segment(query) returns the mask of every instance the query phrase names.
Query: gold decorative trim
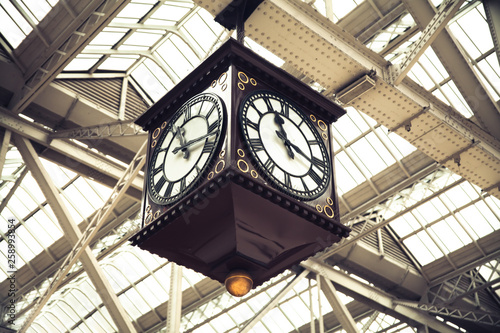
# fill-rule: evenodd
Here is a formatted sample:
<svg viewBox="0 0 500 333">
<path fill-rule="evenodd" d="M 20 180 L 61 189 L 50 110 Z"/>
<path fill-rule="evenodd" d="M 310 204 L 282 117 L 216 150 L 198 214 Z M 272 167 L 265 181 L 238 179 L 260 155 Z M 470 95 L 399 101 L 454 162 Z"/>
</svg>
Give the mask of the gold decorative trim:
<svg viewBox="0 0 500 333">
<path fill-rule="evenodd" d="M 145 226 L 152 222 L 152 217 L 153 217 L 151 212 L 149 212 L 146 216 L 146 218 L 144 220 L 144 224 Z"/>
<path fill-rule="evenodd" d="M 159 136 L 160 132 L 161 131 L 159 127 L 155 129 L 152 135 L 152 138 L 155 139 Z"/>
<path fill-rule="evenodd" d="M 153 217 L 154 219 L 158 218 L 158 217 L 160 214 L 160 210 L 158 210 L 154 213 Z"/>
<path fill-rule="evenodd" d="M 152 140 L 151 147 L 154 148 L 156 146 L 157 142 L 155 139 L 153 142 Z"/>
<path fill-rule="evenodd" d="M 310 118 L 313 122 L 316 122 L 317 118 L 313 115 L 311 113 Z"/>
<path fill-rule="evenodd" d="M 323 211 L 323 207 L 320 205 L 318 204 L 315 206 L 317 211 L 320 213 L 324 212 Z"/>
<path fill-rule="evenodd" d="M 254 86 L 258 85 L 257 84 L 257 81 L 253 78 L 250 78 L 250 83 Z"/>
<path fill-rule="evenodd" d="M 215 169 L 215 173 L 219 173 L 220 172 L 224 169 L 225 165 L 225 161 L 223 160 L 221 160 L 216 164 Z M 218 167 L 221 166 L 220 168 Z"/>
<path fill-rule="evenodd" d="M 215 79 L 213 82 L 212 80 L 211 87 L 214 88 L 215 88 L 216 84 L 217 86 L 217 82 Z"/>
<path fill-rule="evenodd" d="M 241 82 L 245 84 L 249 82 L 249 78 L 248 77 L 245 73 L 240 71 L 239 73 L 238 71 L 238 78 Z M 244 79 L 242 79 L 241 75 L 242 75 L 246 78 Z"/>
<path fill-rule="evenodd" d="M 237 152 L 237 153 L 240 157 L 244 157 L 245 155 L 244 151 L 242 149 L 238 149 Z"/>
<path fill-rule="evenodd" d="M 246 161 L 245 161 L 241 159 L 239 159 L 237 163 L 238 168 L 243 172 L 246 173 L 249 171 L 249 167 Z M 244 169 L 240 164 L 240 163 L 244 165 L 245 167 Z"/>
<path fill-rule="evenodd" d="M 331 206 L 333 206 L 333 201 L 331 197 L 327 197 L 326 200 L 327 204 Z"/>
<path fill-rule="evenodd" d="M 227 84 L 223 84 L 221 88 L 222 91 L 225 91 L 227 88 Z"/>
<path fill-rule="evenodd" d="M 223 84 L 224 84 L 227 78 L 227 72 L 225 72 L 221 74 L 217 81 L 218 83 L 222 85 Z"/>
<path fill-rule="evenodd" d="M 328 205 L 325 205 L 324 207 L 324 211 L 326 215 L 330 218 L 333 218 L 334 216 L 334 212 L 332 208 Z M 329 212 L 327 211 L 328 209 L 329 211 Z"/>
<path fill-rule="evenodd" d="M 164 121 L 161 126 L 161 129 L 164 129 L 166 127 L 167 123 L 168 122 Z"/>
<path fill-rule="evenodd" d="M 251 170 L 251 176 L 254 178 L 258 178 L 258 174 L 255 170 Z"/>
<path fill-rule="evenodd" d="M 219 154 L 219 158 L 223 158 L 225 155 L 225 150 L 223 150 L 225 149 L 221 150 Z"/>
<path fill-rule="evenodd" d="M 244 89 L 245 91 L 245 87 L 243 83 L 239 82 L 238 83 L 237 85 L 239 89 L 243 91 Z"/>
<path fill-rule="evenodd" d="M 321 134 L 323 139 L 326 140 L 328 140 L 328 134 L 327 136 L 326 132 L 322 132 Z"/>
<path fill-rule="evenodd" d="M 328 128 L 328 127 L 324 121 L 320 120 L 318 120 L 318 122 L 317 122 L 319 127 L 322 131 L 326 131 Z"/>
<path fill-rule="evenodd" d="M 208 174 L 207 179 L 210 180 L 214 177 L 214 172 L 212 171 Z"/>
<path fill-rule="evenodd" d="M 145 212 L 146 210 L 146 214 L 147 213 L 151 211 L 151 205 L 148 205 L 146 208 Z"/>
</svg>

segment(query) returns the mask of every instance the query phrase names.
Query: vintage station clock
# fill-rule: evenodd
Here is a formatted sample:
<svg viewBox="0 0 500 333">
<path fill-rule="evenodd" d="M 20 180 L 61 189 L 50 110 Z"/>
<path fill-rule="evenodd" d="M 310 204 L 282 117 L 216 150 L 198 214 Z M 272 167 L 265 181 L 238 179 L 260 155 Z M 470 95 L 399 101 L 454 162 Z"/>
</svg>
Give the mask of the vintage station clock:
<svg viewBox="0 0 500 333">
<path fill-rule="evenodd" d="M 292 101 L 272 91 L 263 90 L 254 92 L 245 97 L 240 107 L 239 120 L 242 126 L 243 137 L 257 166 L 269 181 L 273 183 L 275 187 L 287 194 L 300 200 L 312 200 L 323 194 L 328 187 L 331 175 L 330 159 L 324 141 L 307 115 Z"/>
<path fill-rule="evenodd" d="M 130 239 L 133 244 L 221 282 L 243 281 L 243 285 L 256 287 L 277 274 L 347 236 L 351 230 L 340 222 L 334 172 L 334 160 L 330 125 L 346 112 L 341 107 L 259 56 L 231 38 L 135 122 L 149 132 L 149 144 L 144 188 L 142 229 Z M 229 288 L 234 295 L 242 295 L 237 289 Z"/>
<path fill-rule="evenodd" d="M 161 205 L 172 203 L 181 198 L 190 191 L 201 177 L 213 158 L 221 136 L 225 113 L 222 100 L 216 94 L 201 93 L 188 100 L 173 116 L 169 121 L 165 121 L 153 131 L 151 145 L 153 149 L 147 171 L 147 190 L 152 201 Z"/>
</svg>

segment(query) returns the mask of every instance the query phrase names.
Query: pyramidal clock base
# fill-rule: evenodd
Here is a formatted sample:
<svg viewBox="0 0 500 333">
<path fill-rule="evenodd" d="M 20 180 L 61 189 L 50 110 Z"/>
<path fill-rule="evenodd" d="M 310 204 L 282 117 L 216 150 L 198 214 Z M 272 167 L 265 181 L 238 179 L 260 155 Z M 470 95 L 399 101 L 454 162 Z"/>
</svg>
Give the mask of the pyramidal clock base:
<svg viewBox="0 0 500 333">
<path fill-rule="evenodd" d="M 166 258 L 179 264 L 193 269 L 223 284 L 230 271 L 241 270 L 248 272 L 253 281 L 253 287 L 257 286 L 292 266 L 348 235 L 349 229 L 341 225 L 328 222 L 324 215 L 296 204 L 278 192 L 262 187 L 249 178 L 229 170 L 216 177 L 202 189 L 146 227 L 132 238 L 133 245 Z"/>
</svg>

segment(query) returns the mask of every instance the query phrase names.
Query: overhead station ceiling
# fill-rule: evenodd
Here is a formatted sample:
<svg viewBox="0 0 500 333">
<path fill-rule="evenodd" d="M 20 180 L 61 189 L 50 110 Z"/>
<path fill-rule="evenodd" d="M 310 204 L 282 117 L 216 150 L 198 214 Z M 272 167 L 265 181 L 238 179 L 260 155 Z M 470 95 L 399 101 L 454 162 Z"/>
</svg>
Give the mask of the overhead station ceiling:
<svg viewBox="0 0 500 333">
<path fill-rule="evenodd" d="M 228 295 L 220 284 L 184 267 L 181 287 L 171 288 L 175 276 L 168 261 L 131 246 L 127 239 L 139 229 L 143 172 L 134 177 L 123 198 L 114 201 L 81 260 L 74 265 L 53 293 L 45 295 L 81 231 L 100 217 L 120 179 L 147 137 L 133 121 L 226 40 L 235 34 L 213 20 L 231 1 L 101 0 L 0 0 L 0 134 L 3 140 L 0 149 L 0 297 L 4 330 L 18 329 L 35 314 L 27 332 L 166 332 L 169 299 L 182 299 L 180 332 L 353 332 L 434 332 L 497 332 L 500 326 L 500 74 L 498 41 L 500 10 L 494 1 L 388 0 L 264 1 L 247 20 L 245 45 L 333 100 L 343 103 L 348 113 L 333 125 L 336 173 L 342 222 L 353 229 L 349 238 L 302 263 L 297 271 L 286 271 L 241 299 Z M 11 295 L 7 254 L 8 221 L 13 216 L 20 262 L 15 276 L 17 291 Z M 16 325 L 10 325 L 6 304 L 16 303 Z M 35 303 L 42 298 L 48 301 L 40 308 Z"/>
</svg>

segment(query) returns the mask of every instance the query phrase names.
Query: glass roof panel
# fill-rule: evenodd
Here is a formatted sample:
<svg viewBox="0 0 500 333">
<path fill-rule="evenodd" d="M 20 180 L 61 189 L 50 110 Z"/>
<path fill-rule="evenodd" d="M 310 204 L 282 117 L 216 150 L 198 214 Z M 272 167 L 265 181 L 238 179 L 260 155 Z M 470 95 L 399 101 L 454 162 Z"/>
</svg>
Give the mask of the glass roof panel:
<svg viewBox="0 0 500 333">
<path fill-rule="evenodd" d="M 153 13 L 150 18 L 145 21 L 146 24 L 167 24 L 171 25 L 176 23 L 182 19 L 194 6 L 193 2 L 187 1 L 183 2 L 179 1 L 166 1 L 165 4 Z"/>
<path fill-rule="evenodd" d="M 127 19 L 131 18 L 135 20 L 136 22 L 145 15 L 151 10 L 151 5 L 146 3 L 142 3 L 135 1 L 131 1 L 117 16 L 117 17 L 122 18 L 127 18 Z"/>
<path fill-rule="evenodd" d="M 59 0 L 52 0 L 48 1 L 44 0 L 19 0 L 15 2 L 16 6 L 11 1 L 5 0 L 0 0 L 0 22 L 3 22 L 0 26 L 0 32 L 7 40 L 14 49 L 16 48 L 33 29 L 46 15 Z"/>
<path fill-rule="evenodd" d="M 115 45 L 125 34 L 127 31 L 127 29 L 106 28 L 94 38 L 89 45 L 94 46 L 99 46 L 104 49 L 108 49 Z"/>
<path fill-rule="evenodd" d="M 98 68 L 101 70 L 120 71 L 121 71 L 125 68 L 128 68 L 134 64 L 139 58 L 139 56 L 111 56 L 105 60 Z"/>
</svg>

